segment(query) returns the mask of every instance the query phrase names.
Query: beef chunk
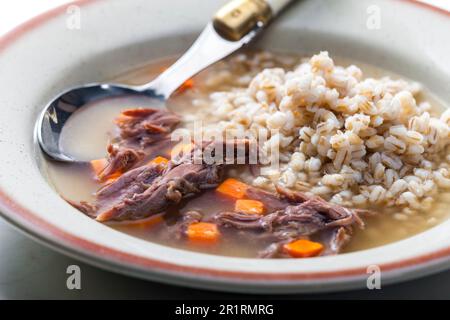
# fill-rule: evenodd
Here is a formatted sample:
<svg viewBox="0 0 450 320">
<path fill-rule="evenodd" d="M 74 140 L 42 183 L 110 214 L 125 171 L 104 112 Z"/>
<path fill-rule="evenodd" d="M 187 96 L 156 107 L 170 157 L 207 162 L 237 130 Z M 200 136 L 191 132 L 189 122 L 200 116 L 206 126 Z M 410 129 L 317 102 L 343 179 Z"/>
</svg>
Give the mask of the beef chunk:
<svg viewBox="0 0 450 320">
<path fill-rule="evenodd" d="M 69 200 L 69 203 L 84 213 L 99 220 L 108 220 L 108 211 L 110 215 L 114 207 L 133 198 L 133 196 L 143 192 L 161 175 L 164 169 L 161 165 L 147 165 L 146 166 L 142 166 L 127 172 L 115 181 L 104 186 L 96 192 L 96 201 L 92 204 L 85 202 L 77 203 Z"/>
<path fill-rule="evenodd" d="M 228 165 L 235 164 L 248 164 L 250 155 L 255 155 L 255 159 L 257 159 L 257 146 L 256 142 L 248 139 L 231 139 L 227 140 L 205 141 L 197 142 L 197 145 L 186 155 L 182 154 L 174 157 L 172 160 L 177 163 L 178 162 L 189 161 L 189 162 L 221 165 L 224 164 Z"/>
<path fill-rule="evenodd" d="M 116 220 L 117 221 L 142 219 L 167 210 L 171 206 L 178 204 L 184 199 L 200 193 L 204 190 L 216 187 L 222 180 L 225 164 L 208 164 L 201 162 L 195 164 L 194 157 L 199 151 L 204 151 L 208 148 L 211 150 L 213 143 L 202 142 L 200 146 L 196 146 L 192 151 L 177 162 L 171 161 L 167 166 L 156 164 L 147 164 L 126 172 L 115 181 L 105 186 L 96 193 L 96 204 L 82 203 L 75 206 L 87 214 L 94 217 L 99 221 Z M 245 140 L 234 140 L 235 149 L 246 148 L 249 142 Z"/>
<path fill-rule="evenodd" d="M 95 213 L 97 209 L 95 206 L 85 201 L 81 201 L 79 202 L 68 199 L 65 199 L 67 202 L 75 208 L 87 215 L 91 217 L 91 218 L 95 218 Z"/>
<path fill-rule="evenodd" d="M 174 113 L 163 109 L 131 109 L 123 111 L 120 117 L 115 121 L 120 130 L 121 143 L 130 146 L 140 145 L 143 148 L 155 142 L 165 139 L 170 132 L 180 123 L 180 117 Z"/>
<path fill-rule="evenodd" d="M 318 197 L 309 197 L 302 193 L 289 191 L 278 187 L 279 196 L 272 195 L 268 197 L 268 193 L 257 189 L 251 190 L 251 195 L 269 205 L 267 206 L 278 209 L 264 216 L 231 212 L 218 213 L 215 218 L 218 224 L 225 227 L 252 232 L 252 236 L 263 238 L 272 242 L 266 249 L 260 252 L 260 256 L 266 258 L 280 257 L 285 256 L 281 249 L 284 244 L 300 238 L 311 239 L 319 241 L 325 245 L 324 255 L 334 254 L 338 253 L 351 237 L 353 226 L 363 227 L 363 223 L 359 216 L 359 211 L 349 209 L 329 203 Z"/>
<path fill-rule="evenodd" d="M 142 109 L 129 109 L 122 112 L 120 116 L 116 119 L 116 123 L 120 131 L 120 135 L 113 144 L 109 144 L 107 149 L 108 153 L 108 164 L 99 176 L 100 180 L 104 180 L 117 173 L 122 173 L 136 166 L 144 157 L 160 147 L 162 143 L 167 142 L 170 138 L 169 133 L 179 124 L 180 120 L 179 116 L 167 110 L 161 109 Z"/>
<path fill-rule="evenodd" d="M 103 169 L 99 176 L 99 180 L 103 180 L 107 178 L 116 173 L 120 173 L 125 172 L 135 166 L 144 156 L 144 152 L 130 148 L 121 146 L 114 145 L 110 144 L 108 148 L 109 157 L 107 166 Z"/>
<path fill-rule="evenodd" d="M 165 211 L 169 206 L 177 204 L 183 199 L 196 194 L 204 190 L 215 186 L 221 181 L 222 171 L 220 167 L 216 166 L 201 165 L 185 163 L 163 169 L 161 165 L 149 164 L 132 170 L 122 176 L 114 182 L 106 186 L 97 193 L 97 211 L 96 220 L 100 221 L 117 220 L 138 220 Z"/>
<path fill-rule="evenodd" d="M 285 209 L 289 204 L 294 204 L 305 201 L 307 199 L 293 199 L 290 191 L 280 188 L 279 187 L 279 192 L 276 193 L 265 191 L 259 188 L 249 187 L 246 192 L 246 196 L 251 199 L 263 202 L 266 208 L 266 212 L 273 212 L 279 210 Z"/>
</svg>

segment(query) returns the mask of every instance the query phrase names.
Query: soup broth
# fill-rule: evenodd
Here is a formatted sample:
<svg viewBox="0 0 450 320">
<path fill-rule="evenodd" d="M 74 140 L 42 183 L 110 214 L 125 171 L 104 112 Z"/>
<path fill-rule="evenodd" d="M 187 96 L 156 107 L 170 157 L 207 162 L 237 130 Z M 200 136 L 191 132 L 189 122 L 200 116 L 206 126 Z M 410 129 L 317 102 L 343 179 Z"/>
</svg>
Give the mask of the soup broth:
<svg viewBox="0 0 450 320">
<path fill-rule="evenodd" d="M 245 56 L 234 57 L 236 63 L 221 62 L 204 71 L 185 84 L 167 103 L 167 108 L 182 116 L 182 122 L 179 127 L 192 128 L 194 121 L 200 120 L 210 125 L 220 121 L 211 110 L 212 106 L 208 101 L 210 94 L 217 92 L 226 92 L 238 87 L 247 87 L 250 80 L 262 70 L 268 68 L 281 68 L 290 70 L 302 62 L 302 57 L 289 54 L 265 55 L 261 52 L 258 59 L 245 59 Z M 267 239 L 261 238 L 251 241 L 249 237 L 228 229 L 221 230 L 223 240 L 213 245 L 195 244 L 187 241 L 183 241 L 167 233 L 167 229 L 175 226 L 180 212 L 200 210 L 208 217 L 223 212 L 234 210 L 235 200 L 221 196 L 212 188 L 193 198 L 185 200 L 174 208 L 169 208 L 162 218 L 148 223 L 106 222 L 110 227 L 122 232 L 153 242 L 180 248 L 214 254 L 243 257 L 255 257 L 256 253 L 271 244 Z M 447 219 L 449 214 L 447 207 L 450 203 L 450 193 L 442 191 L 433 195 L 434 201 L 429 210 L 408 211 L 403 208 L 372 204 L 369 209 L 378 213 L 364 218 L 366 224 L 364 229 L 357 228 L 349 243 L 344 247 L 344 253 L 371 248 L 404 239 L 424 231 Z M 96 159 L 105 157 L 105 146 L 116 135 L 114 121 L 121 111 L 132 108 L 163 108 L 151 99 L 128 97 L 122 98 L 106 100 L 87 106 L 71 118 L 64 130 L 61 141 L 63 149 L 81 159 Z M 78 165 L 62 164 L 49 161 L 47 167 L 50 182 L 61 196 L 72 201 L 94 201 L 94 194 L 102 185 L 93 178 L 92 169 L 89 165 Z M 132 84 L 141 84 L 150 80 L 175 60 L 171 58 L 152 62 L 140 68 L 118 76 L 114 81 Z M 237 178 L 252 185 L 252 174 L 249 169 L 232 166 L 226 169 L 226 176 Z M 399 77 L 383 70 L 362 63 L 358 63 L 365 76 L 377 78 L 388 76 L 394 79 Z M 440 114 L 444 109 L 443 104 L 426 91 L 418 98 L 432 103 L 431 114 Z M 175 146 L 175 142 L 167 142 L 164 146 L 146 156 L 146 161 L 158 156 L 169 157 L 170 150 Z M 346 66 L 351 64 L 344 59 L 340 59 L 338 64 Z"/>
</svg>

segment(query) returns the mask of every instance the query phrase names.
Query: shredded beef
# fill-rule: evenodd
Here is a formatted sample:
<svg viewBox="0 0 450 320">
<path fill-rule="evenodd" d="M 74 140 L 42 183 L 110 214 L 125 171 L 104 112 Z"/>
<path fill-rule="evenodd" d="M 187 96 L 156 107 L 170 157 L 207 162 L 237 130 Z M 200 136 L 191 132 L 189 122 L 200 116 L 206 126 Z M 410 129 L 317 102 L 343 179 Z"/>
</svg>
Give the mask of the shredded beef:
<svg viewBox="0 0 450 320">
<path fill-rule="evenodd" d="M 222 171 L 220 167 L 216 166 L 199 165 L 187 163 L 163 169 L 161 165 L 150 164 L 132 170 L 125 174 L 116 181 L 111 184 L 106 186 L 97 193 L 97 201 L 99 204 L 96 218 L 99 221 L 118 220 L 138 220 L 165 211 L 170 205 L 174 205 L 178 203 L 183 199 L 196 194 L 207 188 L 215 187 L 221 180 Z M 134 179 L 129 179 L 131 175 Z"/>
<path fill-rule="evenodd" d="M 167 110 L 161 109 L 127 109 L 122 112 L 120 117 L 115 121 L 120 131 L 120 136 L 117 142 L 108 145 L 108 164 L 99 176 L 99 180 L 104 180 L 116 173 L 123 173 L 134 167 L 148 154 L 169 140 L 169 135 L 174 128 L 179 124 L 180 120 L 179 116 Z"/>
<path fill-rule="evenodd" d="M 116 123 L 120 130 L 120 136 L 122 140 L 122 144 L 129 145 L 140 145 L 141 147 L 145 147 L 155 142 L 165 138 L 180 122 L 180 117 L 174 113 L 163 109 L 149 109 L 130 109 L 122 112 L 122 117 L 120 117 Z"/>
<path fill-rule="evenodd" d="M 309 197 L 302 193 L 289 191 L 282 188 L 278 188 L 279 197 L 272 195 L 268 197 L 268 193 L 257 189 L 252 188 L 251 195 L 260 199 L 270 207 L 279 209 L 264 216 L 253 214 L 245 214 L 237 212 L 223 212 L 216 215 L 215 219 L 220 226 L 257 233 L 259 237 L 273 241 L 266 249 L 260 252 L 260 257 L 266 258 L 283 257 L 282 245 L 296 239 L 318 237 L 325 246 L 324 255 L 335 254 L 340 251 L 350 238 L 353 226 L 363 227 L 363 223 L 359 216 L 358 210 L 351 210 L 337 205 L 331 204 L 318 197 Z"/>
<path fill-rule="evenodd" d="M 76 205 L 77 208 L 83 208 L 83 212 L 94 217 L 99 221 L 105 221 L 114 220 L 118 221 L 143 219 L 152 215 L 163 212 L 171 206 L 178 204 L 183 199 L 199 194 L 204 190 L 214 188 L 222 181 L 224 167 L 226 164 L 216 164 L 194 163 L 194 155 L 201 151 L 211 147 L 214 143 L 203 142 L 201 146 L 197 146 L 187 155 L 177 162 L 170 161 L 167 167 L 159 164 L 147 164 L 127 172 L 111 183 L 106 185 L 96 193 L 96 204 L 85 203 Z M 236 150 L 248 146 L 248 140 L 237 140 L 233 142 Z"/>
<path fill-rule="evenodd" d="M 107 149 L 109 154 L 107 166 L 103 169 L 99 176 L 100 181 L 107 178 L 115 173 L 120 172 L 124 172 L 130 169 L 138 163 L 144 156 L 144 152 L 130 148 L 125 147 L 121 146 L 117 146 L 110 144 Z"/>
</svg>

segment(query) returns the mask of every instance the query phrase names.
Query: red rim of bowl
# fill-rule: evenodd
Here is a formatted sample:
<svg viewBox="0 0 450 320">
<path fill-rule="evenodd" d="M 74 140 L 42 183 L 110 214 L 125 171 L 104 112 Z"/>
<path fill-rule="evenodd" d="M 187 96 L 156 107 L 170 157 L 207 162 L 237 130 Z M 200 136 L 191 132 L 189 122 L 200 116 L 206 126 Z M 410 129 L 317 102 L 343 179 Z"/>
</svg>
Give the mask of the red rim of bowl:
<svg viewBox="0 0 450 320">
<path fill-rule="evenodd" d="M 76 236 L 59 229 L 50 223 L 39 217 L 10 198 L 7 193 L 0 189 L 0 213 L 10 222 L 31 235 L 54 247 L 58 248 L 67 253 L 72 252 L 77 256 L 109 262 L 114 265 L 131 266 L 139 269 L 150 270 L 160 273 L 178 275 L 182 274 L 198 278 L 211 277 L 232 280 L 262 281 L 267 282 L 302 280 L 322 280 L 327 279 L 356 278 L 368 275 L 365 268 L 356 268 L 329 272 L 287 273 L 280 274 L 230 271 L 184 266 L 142 257 L 103 246 Z M 48 11 L 28 21 L 11 31 L 0 39 L 0 52 L 4 50 L 27 32 L 44 24 L 51 19 L 60 15 L 71 5 L 84 6 L 97 2 L 101 0 L 77 0 Z M 409 267 L 416 267 L 421 264 L 429 263 L 441 259 L 450 257 L 450 247 L 427 254 L 379 266 L 384 271 L 395 271 Z M 398 0 L 405 2 L 450 16 L 450 12 L 432 5 L 414 0 Z"/>
</svg>

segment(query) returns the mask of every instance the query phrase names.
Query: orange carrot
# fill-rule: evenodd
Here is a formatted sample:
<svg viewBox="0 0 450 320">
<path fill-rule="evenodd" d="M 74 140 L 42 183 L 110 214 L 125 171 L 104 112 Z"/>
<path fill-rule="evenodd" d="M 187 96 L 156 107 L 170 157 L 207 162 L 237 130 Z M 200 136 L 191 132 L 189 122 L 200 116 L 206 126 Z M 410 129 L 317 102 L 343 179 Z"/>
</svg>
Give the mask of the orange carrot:
<svg viewBox="0 0 450 320">
<path fill-rule="evenodd" d="M 123 173 L 117 172 L 116 173 L 109 175 L 107 181 L 106 179 L 105 184 L 109 184 L 117 180 L 122 174 Z"/>
<path fill-rule="evenodd" d="M 221 185 L 220 184 L 216 190 L 216 191 L 224 195 L 229 196 L 233 198 L 240 199 L 244 198 L 247 190 L 248 189 L 248 185 L 237 180 L 232 178 L 228 178 Z"/>
<path fill-rule="evenodd" d="M 126 109 L 121 112 L 121 116 L 130 117 L 145 117 L 155 113 L 156 111 L 155 109 L 149 108 L 129 108 L 131 109 Z"/>
<path fill-rule="evenodd" d="M 181 93 L 188 89 L 190 89 L 194 86 L 194 82 L 192 78 L 191 78 L 187 80 L 177 89 L 177 93 Z M 168 69 L 168 67 L 164 67 L 160 68 L 160 70 L 161 73 Z"/>
<path fill-rule="evenodd" d="M 139 228 L 149 228 L 154 226 L 164 221 L 163 216 L 163 214 L 157 214 L 159 215 L 154 215 L 148 218 L 139 220 L 130 221 L 126 221 L 118 223 L 118 225 L 120 225 Z"/>
<path fill-rule="evenodd" d="M 96 177 L 98 177 L 100 176 L 102 171 L 104 170 L 108 163 L 108 160 L 104 158 L 100 159 L 90 161 L 91 167 Z"/>
<path fill-rule="evenodd" d="M 187 80 L 178 88 L 177 93 L 181 93 L 187 90 L 192 88 L 194 86 L 194 82 L 193 79 L 189 79 Z"/>
<path fill-rule="evenodd" d="M 193 223 L 188 226 L 187 232 L 187 236 L 190 241 L 198 243 L 215 243 L 219 240 L 220 234 L 216 224 L 203 222 L 199 222 L 197 223 Z"/>
<path fill-rule="evenodd" d="M 93 160 L 90 163 L 95 176 L 99 181 L 104 182 L 108 184 L 113 182 L 119 178 L 122 174 L 122 172 L 118 171 L 111 174 L 107 176 L 102 176 L 102 173 L 108 164 L 108 160 L 104 158 L 101 159 Z"/>
<path fill-rule="evenodd" d="M 130 108 L 132 109 L 128 109 L 122 110 L 122 111 L 119 116 L 114 119 L 115 123 L 119 126 L 123 125 L 134 118 L 141 118 L 150 115 L 156 111 L 154 109 L 146 108 Z"/>
<path fill-rule="evenodd" d="M 284 245 L 283 248 L 286 253 L 293 257 L 298 258 L 302 258 L 313 257 L 318 255 L 322 252 L 324 248 L 321 243 L 313 242 L 309 240 L 303 239 L 297 240 Z"/>
<path fill-rule="evenodd" d="M 264 205 L 262 202 L 256 200 L 252 200 L 238 199 L 235 204 L 235 211 L 248 214 L 254 214 L 263 215 L 265 210 Z"/>
<path fill-rule="evenodd" d="M 166 166 L 167 166 L 167 165 L 169 161 L 167 158 L 161 156 L 157 156 L 157 157 L 150 161 L 149 163 L 152 164 L 160 164 Z"/>
<path fill-rule="evenodd" d="M 121 125 L 127 122 L 130 118 L 130 117 L 122 114 L 120 115 L 114 119 L 115 124 L 120 125 Z"/>
</svg>

